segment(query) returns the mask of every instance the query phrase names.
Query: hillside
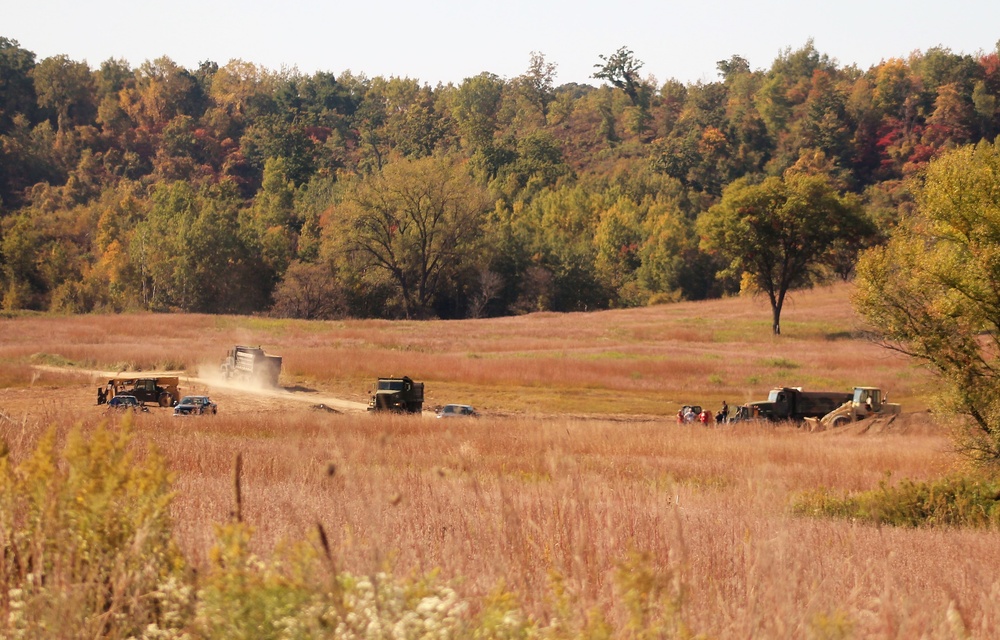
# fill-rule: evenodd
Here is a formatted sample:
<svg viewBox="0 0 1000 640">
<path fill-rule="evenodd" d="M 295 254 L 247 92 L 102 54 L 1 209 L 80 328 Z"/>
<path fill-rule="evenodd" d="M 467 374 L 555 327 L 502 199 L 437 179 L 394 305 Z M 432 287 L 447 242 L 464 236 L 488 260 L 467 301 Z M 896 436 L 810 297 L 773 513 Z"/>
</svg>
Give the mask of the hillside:
<svg viewBox="0 0 1000 640">
<path fill-rule="evenodd" d="M 772 386 L 799 386 L 815 390 L 849 390 L 855 386 L 880 386 L 910 411 L 927 409 L 928 377 L 897 353 L 868 342 L 849 304 L 850 285 L 841 284 L 796 292 L 788 301 L 782 336 L 771 335 L 767 302 L 749 297 L 660 305 L 637 309 L 562 314 L 536 313 L 517 317 L 455 321 L 299 321 L 199 315 L 25 316 L 0 319 L 7 340 L 0 348 L 0 359 L 24 364 L 68 364 L 85 370 L 176 370 L 190 376 L 211 377 L 232 344 L 253 344 L 284 357 L 281 385 L 288 390 L 307 390 L 362 403 L 377 376 L 408 375 L 427 384 L 428 406 L 467 402 L 494 414 L 620 415 L 673 417 L 682 404 L 698 404 L 714 409 L 724 400 L 734 405 L 762 398 Z"/>
<path fill-rule="evenodd" d="M 140 311 L 273 315 L 298 318 L 462 318 L 634 307 L 662 301 L 710 299 L 738 292 L 740 275 L 719 279 L 748 233 L 713 242 L 704 225 L 717 207 L 734 212 L 730 200 L 765 183 L 776 207 L 759 212 L 765 247 L 787 246 L 772 235 L 821 220 L 822 237 L 809 243 L 809 259 L 821 259 L 828 277 L 849 275 L 859 250 L 878 244 L 914 208 L 915 177 L 947 151 L 993 141 L 1000 129 L 1000 59 L 996 51 L 962 54 L 938 47 L 863 69 L 842 66 L 812 45 L 785 49 L 764 69 L 754 69 L 739 55 L 718 63 L 717 79 L 689 84 L 644 78 L 642 63 L 626 46 L 606 57 L 593 76 L 605 85 L 555 85 L 554 66 L 536 53 L 524 74 L 508 79 L 484 72 L 454 84 L 431 87 L 409 78 L 270 70 L 248 61 L 211 62 L 189 70 L 164 57 L 133 68 L 125 60 L 103 60 L 98 68 L 59 55 L 41 59 L 9 38 L 0 40 L 0 303 L 4 309 L 71 313 Z M 824 197 L 803 202 L 803 191 Z"/>
</svg>

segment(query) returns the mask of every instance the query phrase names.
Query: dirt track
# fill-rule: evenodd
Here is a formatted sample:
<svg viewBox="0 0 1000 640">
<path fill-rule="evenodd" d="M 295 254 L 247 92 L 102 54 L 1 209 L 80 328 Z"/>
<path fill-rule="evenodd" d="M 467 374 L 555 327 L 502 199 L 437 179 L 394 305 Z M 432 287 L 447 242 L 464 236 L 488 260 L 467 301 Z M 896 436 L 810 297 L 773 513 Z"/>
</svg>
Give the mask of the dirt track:
<svg viewBox="0 0 1000 640">
<path fill-rule="evenodd" d="M 0 389 L 0 418 L 19 422 L 45 405 L 91 406 L 100 411 L 96 403 L 96 391 L 111 378 L 129 376 L 139 377 L 176 376 L 180 378 L 180 392 L 185 395 L 208 395 L 219 404 L 219 412 L 229 415 L 243 415 L 285 412 L 293 408 L 339 413 L 365 413 L 367 402 L 347 399 L 299 386 L 265 388 L 232 383 L 211 372 L 196 376 L 186 375 L 182 372 L 116 372 L 37 365 L 33 368 L 38 371 L 90 379 L 75 386 L 58 385 L 58 393 L 52 393 L 57 388 L 41 383 L 25 388 Z M 944 433 L 933 416 L 925 411 L 867 420 L 834 429 L 816 431 L 817 436 L 854 435 L 930 435 Z M 623 415 L 588 415 L 560 416 L 582 420 L 595 419 L 613 421 L 659 421 L 656 417 Z M 425 410 L 424 417 L 433 417 L 433 412 Z"/>
<path fill-rule="evenodd" d="M 180 390 L 183 395 L 209 395 L 218 403 L 220 412 L 231 414 L 264 413 L 287 410 L 290 402 L 299 407 L 345 413 L 366 412 L 367 403 L 333 396 L 302 387 L 264 388 L 229 382 L 219 376 L 189 376 L 179 372 L 120 372 L 78 369 L 47 366 L 34 366 L 36 370 L 49 373 L 88 377 L 90 381 L 75 387 L 60 387 L 59 402 L 72 403 L 79 406 L 96 405 L 97 388 L 103 386 L 110 378 L 130 376 L 137 377 L 176 376 L 180 378 Z M 39 384 L 26 388 L 0 390 L 0 410 L 9 415 L 17 416 L 38 407 L 40 403 L 52 402 L 54 397 L 44 385 Z"/>
<path fill-rule="evenodd" d="M 826 435 L 873 435 L 896 434 L 924 435 L 943 434 L 943 429 L 932 414 L 926 411 L 905 413 L 898 415 L 871 418 L 844 426 L 817 432 Z"/>
</svg>

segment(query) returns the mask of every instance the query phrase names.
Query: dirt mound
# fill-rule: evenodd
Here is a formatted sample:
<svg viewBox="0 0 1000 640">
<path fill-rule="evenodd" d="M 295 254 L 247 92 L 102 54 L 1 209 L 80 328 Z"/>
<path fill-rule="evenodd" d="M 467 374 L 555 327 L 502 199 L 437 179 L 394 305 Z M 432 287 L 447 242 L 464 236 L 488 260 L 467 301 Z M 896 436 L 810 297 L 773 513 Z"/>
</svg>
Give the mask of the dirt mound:
<svg viewBox="0 0 1000 640">
<path fill-rule="evenodd" d="M 894 434 L 917 435 L 943 435 L 945 431 L 934 416 L 928 411 L 922 411 L 882 417 L 875 417 L 849 424 L 845 426 L 825 430 L 819 433 L 827 435 L 883 435 Z"/>
</svg>

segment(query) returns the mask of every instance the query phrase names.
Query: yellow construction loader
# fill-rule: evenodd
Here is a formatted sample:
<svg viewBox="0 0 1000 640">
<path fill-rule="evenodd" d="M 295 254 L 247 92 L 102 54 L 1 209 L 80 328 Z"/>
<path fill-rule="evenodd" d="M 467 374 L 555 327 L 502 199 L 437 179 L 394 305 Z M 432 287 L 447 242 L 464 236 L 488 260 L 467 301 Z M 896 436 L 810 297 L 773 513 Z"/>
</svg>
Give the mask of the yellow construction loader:
<svg viewBox="0 0 1000 640">
<path fill-rule="evenodd" d="M 887 395 L 883 393 L 881 389 L 876 387 L 855 387 L 852 398 L 821 418 L 806 418 L 806 422 L 813 430 L 832 428 L 846 425 L 850 423 L 869 418 L 896 415 L 901 414 L 901 405 L 887 402 Z"/>
</svg>

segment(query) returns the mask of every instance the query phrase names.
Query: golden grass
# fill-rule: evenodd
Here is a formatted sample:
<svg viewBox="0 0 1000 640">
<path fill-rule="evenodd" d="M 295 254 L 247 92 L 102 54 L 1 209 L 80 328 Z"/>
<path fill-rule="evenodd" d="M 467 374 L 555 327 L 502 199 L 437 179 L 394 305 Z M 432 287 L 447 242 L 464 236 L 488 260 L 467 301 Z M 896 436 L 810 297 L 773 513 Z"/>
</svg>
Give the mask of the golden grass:
<svg viewBox="0 0 1000 640">
<path fill-rule="evenodd" d="M 706 429 L 653 421 L 492 418 L 463 422 L 391 416 L 349 415 L 317 417 L 306 409 L 260 420 L 219 416 L 218 420 L 178 424 L 159 414 L 147 416 L 140 431 L 167 453 L 178 476 L 175 512 L 178 535 L 188 556 L 202 562 L 212 539 L 212 524 L 224 520 L 232 507 L 230 471 L 236 451 L 243 456 L 243 516 L 256 527 L 258 547 L 265 553 L 281 540 L 303 538 L 320 522 L 329 534 L 340 568 L 365 575 L 389 564 L 399 575 L 437 570 L 445 577 L 461 581 L 463 592 L 484 598 L 501 581 L 517 592 L 534 615 L 551 613 L 546 595 L 551 574 L 563 576 L 582 612 L 592 607 L 615 613 L 617 600 L 609 578 L 630 549 L 648 552 L 659 570 L 683 571 L 693 627 L 714 636 L 797 637 L 822 617 L 844 613 L 860 630 L 925 632 L 945 623 L 950 601 L 965 609 L 969 624 L 990 622 L 1000 609 L 982 593 L 1000 586 L 995 573 L 983 568 L 1000 561 L 995 532 L 886 531 L 844 522 L 801 520 L 788 515 L 788 502 L 794 493 L 821 486 L 845 490 L 872 488 L 888 474 L 918 479 L 941 474 L 956 463 L 937 436 L 822 437 L 789 428 L 733 427 Z"/>
<path fill-rule="evenodd" d="M 283 382 L 333 392 L 351 399 L 363 399 L 375 376 L 404 374 L 426 382 L 429 404 L 465 401 L 493 411 L 587 412 L 673 415 L 681 404 L 719 405 L 724 398 L 733 405 L 766 396 L 768 388 L 781 385 L 847 390 L 857 385 L 881 385 L 893 399 L 915 409 L 928 407 L 928 376 L 897 354 L 875 346 L 860 337 L 862 328 L 848 305 L 849 285 L 839 285 L 793 295 L 785 310 L 782 337 L 769 334 L 769 309 L 763 300 L 739 298 L 586 314 L 534 314 L 522 317 L 461 321 L 401 322 L 374 321 L 308 322 L 207 316 L 138 314 L 117 316 L 43 317 L 0 319 L 0 328 L 6 337 L 0 345 L 0 362 L 22 362 L 36 353 L 61 358 L 86 368 L 152 370 L 184 369 L 193 374 L 204 368 L 215 370 L 232 344 L 255 344 L 284 357 Z"/>
<path fill-rule="evenodd" d="M 791 516 L 788 506 L 798 493 L 821 486 L 843 491 L 872 489 L 887 476 L 919 480 L 941 476 L 961 464 L 941 432 L 875 435 L 811 434 L 795 428 L 743 425 L 709 428 L 676 425 L 672 418 L 679 403 L 735 403 L 760 396 L 776 383 L 847 388 L 856 384 L 881 385 L 908 410 L 925 409 L 930 380 L 905 360 L 855 337 L 861 328 L 846 303 L 846 285 L 797 294 L 785 315 L 784 336 L 769 336 L 767 309 L 760 301 L 738 299 L 620 311 L 451 322 L 354 321 L 314 323 L 200 316 L 99 316 L 0 320 L 2 402 L 23 407 L 0 420 L 0 434 L 18 455 L 45 424 L 81 422 L 91 427 L 105 416 L 63 400 L 81 380 L 40 387 L 25 383 L 31 354 L 48 353 L 99 369 L 125 361 L 150 370 L 176 361 L 192 372 L 221 358 L 234 343 L 260 344 L 285 358 L 283 382 L 360 398 L 376 375 L 405 373 L 426 382 L 431 404 L 464 400 L 485 407 L 485 417 L 474 421 L 318 412 L 305 406 L 241 412 L 226 406 L 212 419 L 175 420 L 163 409 L 137 417 L 137 435 L 163 452 L 175 474 L 174 532 L 186 557 L 204 566 L 217 524 L 233 509 L 231 468 L 237 453 L 243 458 L 243 516 L 255 529 L 254 547 L 265 556 L 282 541 L 304 539 L 322 523 L 341 569 L 367 575 L 389 566 L 399 575 L 437 570 L 470 597 L 486 598 L 501 582 L 516 593 L 527 611 L 543 620 L 554 615 L 551 580 L 559 575 L 581 620 L 594 607 L 625 630 L 623 598 L 611 579 L 631 550 L 647 553 L 652 570 L 680 579 L 688 628 L 711 637 L 991 637 L 1000 631 L 1000 545 L 995 531 L 900 530 Z M 33 392 L 42 400 L 37 414 L 15 400 Z"/>
</svg>

